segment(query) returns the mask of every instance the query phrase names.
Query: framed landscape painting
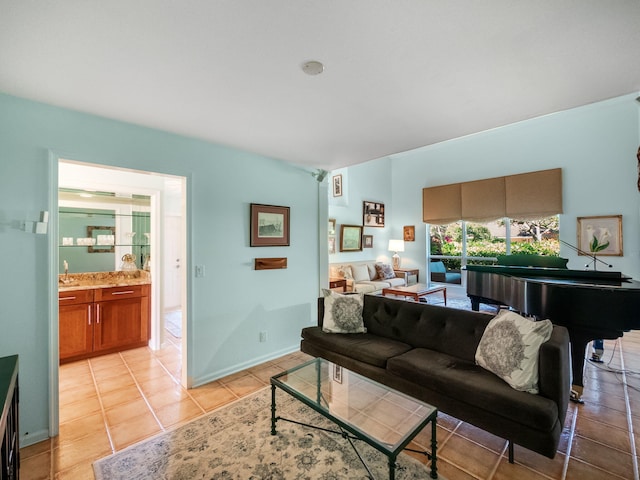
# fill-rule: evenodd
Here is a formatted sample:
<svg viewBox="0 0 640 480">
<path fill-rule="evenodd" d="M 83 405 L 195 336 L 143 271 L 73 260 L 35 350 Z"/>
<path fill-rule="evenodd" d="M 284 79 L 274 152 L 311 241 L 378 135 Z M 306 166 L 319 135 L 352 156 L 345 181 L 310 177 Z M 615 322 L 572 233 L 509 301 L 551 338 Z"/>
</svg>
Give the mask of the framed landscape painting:
<svg viewBox="0 0 640 480">
<path fill-rule="evenodd" d="M 340 252 L 355 251 L 362 251 L 362 235 L 363 227 L 354 225 L 341 225 L 340 246 Z"/>
<path fill-rule="evenodd" d="M 290 246 L 290 207 L 256 204 L 251 203 L 250 206 L 250 246 Z"/>
</svg>

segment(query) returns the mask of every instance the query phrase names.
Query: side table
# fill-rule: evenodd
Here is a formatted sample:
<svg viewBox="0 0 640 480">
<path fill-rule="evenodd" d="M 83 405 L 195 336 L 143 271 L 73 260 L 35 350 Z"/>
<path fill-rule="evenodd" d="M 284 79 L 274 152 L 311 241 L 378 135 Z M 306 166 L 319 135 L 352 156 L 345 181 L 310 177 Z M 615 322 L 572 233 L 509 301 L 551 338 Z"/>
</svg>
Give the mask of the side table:
<svg viewBox="0 0 640 480">
<path fill-rule="evenodd" d="M 342 291 L 345 292 L 347 291 L 347 280 L 344 278 L 340 278 L 334 277 L 336 278 L 329 278 L 329 289 L 339 288 L 342 287 Z"/>
<path fill-rule="evenodd" d="M 419 269 L 409 269 L 399 268 L 394 270 L 397 277 L 404 277 L 406 286 L 416 283 L 419 283 Z M 410 277 L 415 276 L 415 282 L 410 282 Z"/>
</svg>

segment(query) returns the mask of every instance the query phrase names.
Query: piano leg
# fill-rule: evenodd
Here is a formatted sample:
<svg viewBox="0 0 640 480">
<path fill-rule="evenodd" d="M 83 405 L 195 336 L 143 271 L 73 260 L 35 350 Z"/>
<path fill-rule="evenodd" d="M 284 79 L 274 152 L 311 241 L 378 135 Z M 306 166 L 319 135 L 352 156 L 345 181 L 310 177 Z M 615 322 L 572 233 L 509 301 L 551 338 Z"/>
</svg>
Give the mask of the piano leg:
<svg viewBox="0 0 640 480">
<path fill-rule="evenodd" d="M 585 352 L 587 345 L 592 339 L 592 335 L 586 335 L 570 330 L 569 329 L 571 343 L 572 381 L 570 400 L 577 403 L 584 403 L 582 397 L 584 385 L 583 381 Z"/>
<path fill-rule="evenodd" d="M 473 296 L 469 296 L 471 304 L 471 307 L 473 311 L 479 311 L 480 305 L 480 301 L 478 297 Z"/>
</svg>

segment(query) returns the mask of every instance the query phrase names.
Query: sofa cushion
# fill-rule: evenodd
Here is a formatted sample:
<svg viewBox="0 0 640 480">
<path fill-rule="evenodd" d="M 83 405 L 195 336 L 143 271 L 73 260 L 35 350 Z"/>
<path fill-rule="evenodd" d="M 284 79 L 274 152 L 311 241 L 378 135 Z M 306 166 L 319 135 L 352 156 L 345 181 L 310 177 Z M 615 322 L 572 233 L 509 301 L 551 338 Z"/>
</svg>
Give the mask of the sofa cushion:
<svg viewBox="0 0 640 480">
<path fill-rule="evenodd" d="M 302 338 L 319 348 L 340 354 L 368 364 L 382 368 L 386 367 L 388 358 L 404 353 L 410 350 L 412 347 L 406 344 L 366 333 L 335 335 L 328 334 L 322 331 L 320 327 L 307 327 L 302 330 Z"/>
<path fill-rule="evenodd" d="M 512 388 L 494 374 L 475 364 L 447 354 L 420 348 L 416 348 L 388 360 L 387 365 L 388 372 L 456 399 L 466 401 L 475 407 L 489 411 L 537 430 L 548 431 L 553 429 L 558 417 L 557 405 L 550 399 L 537 395 L 524 395 Z"/>
<path fill-rule="evenodd" d="M 551 320 L 536 321 L 525 318 L 514 312 L 504 311 L 490 321 L 479 343 L 475 357 L 477 363 L 504 380 L 514 389 L 535 394 L 538 393 L 538 362 L 540 346 L 550 338 L 553 328 Z"/>
<path fill-rule="evenodd" d="M 363 316 L 367 332 L 419 347 L 430 349 L 444 353 L 455 355 L 474 364 L 477 346 L 492 315 L 485 313 L 475 312 L 395 299 L 380 296 L 366 295 L 364 303 Z"/>
<path fill-rule="evenodd" d="M 353 285 L 353 289 L 355 292 L 364 294 L 367 293 L 372 293 L 379 289 L 371 282 L 361 282 Z"/>
<path fill-rule="evenodd" d="M 391 279 L 396 277 L 395 273 L 391 265 L 382 263 L 374 264 L 377 274 L 377 278 L 381 280 Z"/>
<path fill-rule="evenodd" d="M 400 277 L 395 277 L 389 279 L 383 280 L 387 283 L 392 287 L 400 286 L 404 286 L 405 282 L 404 278 Z"/>
<path fill-rule="evenodd" d="M 369 270 L 366 264 L 358 264 L 356 265 L 352 265 L 351 267 L 353 278 L 355 282 L 370 281 L 370 275 Z"/>
<path fill-rule="evenodd" d="M 362 313 L 363 309 L 363 294 L 341 295 L 331 290 L 324 289 L 324 308 L 323 331 L 330 333 L 359 333 L 366 332 L 363 321 Z"/>
</svg>

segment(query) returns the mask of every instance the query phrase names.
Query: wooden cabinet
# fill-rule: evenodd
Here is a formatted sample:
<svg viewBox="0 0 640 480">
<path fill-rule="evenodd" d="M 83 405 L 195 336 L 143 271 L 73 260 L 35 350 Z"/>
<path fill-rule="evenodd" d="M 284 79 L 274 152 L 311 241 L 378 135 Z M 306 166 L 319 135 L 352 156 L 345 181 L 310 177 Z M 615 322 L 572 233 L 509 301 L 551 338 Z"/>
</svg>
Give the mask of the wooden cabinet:
<svg viewBox="0 0 640 480">
<path fill-rule="evenodd" d="M 80 290 L 69 292 L 59 292 L 59 347 L 61 363 L 147 345 L 150 337 L 150 285 L 136 285 L 110 288 Z"/>
<path fill-rule="evenodd" d="M 0 406 L 1 410 L 0 415 L 0 480 L 19 480 L 20 453 L 19 448 L 19 414 L 18 355 L 0 358 Z"/>
<path fill-rule="evenodd" d="M 149 285 L 137 285 L 96 290 L 94 299 L 96 306 L 96 322 L 94 326 L 94 352 L 120 350 L 121 347 L 132 348 L 147 345 L 149 338 L 150 327 L 149 296 Z"/>
<path fill-rule="evenodd" d="M 59 292 L 59 350 L 60 360 L 72 360 L 89 355 L 93 349 L 93 315 L 95 307 L 93 303 L 94 290 L 93 289 L 68 292 Z"/>
</svg>

